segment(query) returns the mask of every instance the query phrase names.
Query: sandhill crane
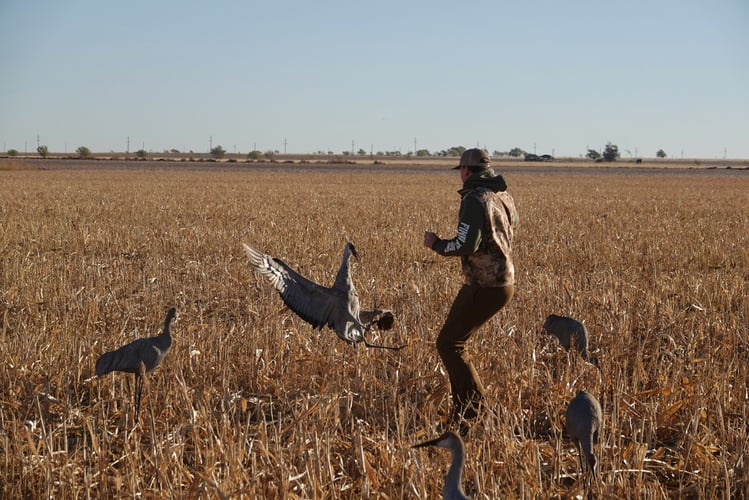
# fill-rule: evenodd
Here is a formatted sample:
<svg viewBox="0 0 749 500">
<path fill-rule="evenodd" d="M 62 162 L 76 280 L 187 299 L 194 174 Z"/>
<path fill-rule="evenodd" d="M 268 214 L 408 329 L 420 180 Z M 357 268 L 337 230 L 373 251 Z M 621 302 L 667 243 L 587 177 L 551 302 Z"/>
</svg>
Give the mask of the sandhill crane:
<svg viewBox="0 0 749 500">
<path fill-rule="evenodd" d="M 169 350 L 172 342 L 170 330 L 170 325 L 176 314 L 176 310 L 173 306 L 168 312 L 161 333 L 154 337 L 138 339 L 115 350 L 103 354 L 97 359 L 95 367 L 97 376 L 102 376 L 114 371 L 120 371 L 135 374 L 135 423 L 137 423 L 141 398 L 143 379 L 144 375 L 159 366 Z"/>
<path fill-rule="evenodd" d="M 588 341 L 589 337 L 588 332 L 584 324 L 572 318 L 551 314 L 546 319 L 543 325 L 543 329 L 550 334 L 555 336 L 566 350 L 570 349 L 574 342 L 574 347 L 579 351 L 582 358 L 596 366 L 599 366 L 597 358 L 589 355 L 588 350 Z"/>
<path fill-rule="evenodd" d="M 270 256 L 245 244 L 243 246 L 252 266 L 268 279 L 280 295 L 284 303 L 301 318 L 318 330 L 327 325 L 342 339 L 353 345 L 362 341 L 365 346 L 398 350 L 405 346 L 394 347 L 370 344 L 366 339 L 365 335 L 372 323 L 383 329 L 389 329 L 393 322 L 392 311 L 377 309 L 370 311 L 361 311 L 358 296 L 351 277 L 349 261 L 351 256 L 358 258 L 357 250 L 352 243 L 346 242 L 341 264 L 332 287 L 324 287 L 299 274 L 281 260 Z"/>
<path fill-rule="evenodd" d="M 411 446 L 415 448 L 430 446 L 436 446 L 449 449 L 451 450 L 451 464 L 445 477 L 445 482 L 443 488 L 443 498 L 447 500 L 469 500 L 462 488 L 461 483 L 462 472 L 465 460 L 465 447 L 464 443 L 459 435 L 452 431 L 447 431 L 438 438 Z"/>
<path fill-rule="evenodd" d="M 593 443 L 598 441 L 602 418 L 602 414 L 600 405 L 596 398 L 586 391 L 580 390 L 569 404 L 566 410 L 566 430 L 578 449 L 581 473 L 585 471 L 585 467 L 583 459 L 583 453 L 588 467 L 595 478 L 597 461 L 593 450 Z"/>
</svg>

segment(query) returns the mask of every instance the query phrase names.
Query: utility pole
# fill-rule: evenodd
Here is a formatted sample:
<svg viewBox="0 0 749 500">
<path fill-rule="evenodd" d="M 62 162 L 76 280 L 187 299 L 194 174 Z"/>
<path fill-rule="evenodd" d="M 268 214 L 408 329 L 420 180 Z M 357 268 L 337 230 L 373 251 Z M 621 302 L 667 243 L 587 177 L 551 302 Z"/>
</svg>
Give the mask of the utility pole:
<svg viewBox="0 0 749 500">
<path fill-rule="evenodd" d="M 354 153 L 355 143 L 353 139 L 351 145 L 351 154 L 353 157 Z"/>
<path fill-rule="evenodd" d="M 130 138 L 131 137 L 127 136 L 127 140 L 126 153 L 130 154 L 129 153 L 130 143 Z"/>
<path fill-rule="evenodd" d="M 209 136 L 209 152 L 208 150 L 209 154 L 211 152 L 213 148 L 212 147 L 212 136 Z"/>
<path fill-rule="evenodd" d="M 284 155 L 288 154 L 287 153 L 287 140 L 288 139 L 284 138 L 284 143 L 283 141 L 284 147 Z"/>
</svg>

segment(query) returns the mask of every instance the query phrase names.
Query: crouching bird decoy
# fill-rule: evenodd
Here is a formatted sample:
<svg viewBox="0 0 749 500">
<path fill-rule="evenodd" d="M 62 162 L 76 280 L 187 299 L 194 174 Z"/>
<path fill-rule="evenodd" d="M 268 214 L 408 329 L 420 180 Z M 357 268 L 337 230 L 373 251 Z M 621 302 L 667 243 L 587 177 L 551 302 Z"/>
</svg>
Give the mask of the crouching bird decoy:
<svg viewBox="0 0 749 500">
<path fill-rule="evenodd" d="M 447 431 L 438 438 L 411 446 L 415 448 L 430 446 L 434 446 L 451 449 L 451 464 L 445 477 L 445 482 L 443 488 L 443 499 L 448 500 L 471 500 L 466 495 L 462 488 L 461 484 L 462 472 L 465 460 L 465 445 L 458 433 L 451 431 Z"/>
<path fill-rule="evenodd" d="M 358 258 L 357 250 L 352 243 L 346 242 L 341 264 L 332 287 L 324 287 L 306 278 L 295 271 L 280 259 L 272 257 L 245 244 L 243 246 L 251 265 L 270 281 L 288 307 L 301 318 L 317 329 L 322 329 L 324 325 L 334 330 L 338 337 L 353 345 L 362 341 L 366 347 L 398 350 L 406 346 L 389 346 L 370 344 L 365 337 L 372 324 L 383 330 L 391 328 L 394 320 L 392 312 L 380 309 L 369 311 L 360 310 L 359 298 L 351 277 L 349 261 L 351 256 Z"/>
<path fill-rule="evenodd" d="M 581 473 L 585 471 L 585 463 L 591 474 L 595 478 L 597 461 L 593 449 L 593 443 L 598 441 L 602 420 L 602 413 L 600 405 L 597 399 L 586 391 L 580 390 L 569 404 L 566 410 L 566 430 L 578 449 Z"/>
<path fill-rule="evenodd" d="M 584 324 L 573 318 L 551 314 L 545 320 L 543 326 L 543 330 L 557 338 L 564 349 L 568 351 L 573 347 L 577 349 L 584 360 L 594 365 L 600 369 L 600 366 L 597 357 L 591 356 L 588 351 L 589 345 L 589 335 L 587 329 Z"/>
<path fill-rule="evenodd" d="M 159 366 L 170 349 L 172 341 L 170 326 L 177 310 L 173 307 L 168 311 L 161 333 L 154 337 L 138 339 L 113 351 L 104 353 L 97 359 L 95 367 L 97 376 L 102 376 L 114 371 L 133 373 L 135 377 L 135 424 L 138 420 L 144 375 Z"/>
</svg>

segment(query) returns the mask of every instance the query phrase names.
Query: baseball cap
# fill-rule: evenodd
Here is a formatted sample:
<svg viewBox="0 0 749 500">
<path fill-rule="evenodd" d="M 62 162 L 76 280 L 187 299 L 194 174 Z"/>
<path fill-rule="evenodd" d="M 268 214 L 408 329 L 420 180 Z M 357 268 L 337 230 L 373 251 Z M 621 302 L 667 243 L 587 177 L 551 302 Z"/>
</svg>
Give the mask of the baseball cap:
<svg viewBox="0 0 749 500">
<path fill-rule="evenodd" d="M 473 149 L 468 149 L 463 152 L 460 159 L 459 165 L 452 168 L 453 169 L 458 169 L 464 166 L 470 167 L 475 169 L 477 167 L 481 169 L 489 168 L 491 160 L 487 152 L 478 148 L 471 148 Z"/>
</svg>

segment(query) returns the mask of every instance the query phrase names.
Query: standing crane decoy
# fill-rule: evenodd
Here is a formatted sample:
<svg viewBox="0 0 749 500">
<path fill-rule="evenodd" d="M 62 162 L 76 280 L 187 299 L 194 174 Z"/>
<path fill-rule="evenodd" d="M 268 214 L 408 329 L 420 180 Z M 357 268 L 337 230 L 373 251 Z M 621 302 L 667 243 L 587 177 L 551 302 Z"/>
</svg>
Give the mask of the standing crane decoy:
<svg viewBox="0 0 749 500">
<path fill-rule="evenodd" d="M 352 243 L 346 242 L 341 264 L 332 287 L 324 287 L 306 278 L 295 271 L 281 260 L 270 256 L 247 245 L 242 244 L 252 266 L 268 279 L 280 295 L 284 303 L 301 318 L 318 330 L 326 326 L 334 330 L 338 337 L 353 345 L 362 341 L 366 347 L 398 350 L 405 346 L 395 347 L 371 344 L 364 337 L 373 323 L 383 330 L 390 329 L 394 321 L 392 311 L 377 309 L 369 311 L 360 310 L 359 298 L 351 277 L 349 261 L 351 256 L 358 258 L 357 250 Z"/>
<path fill-rule="evenodd" d="M 602 413 L 600 405 L 596 398 L 586 391 L 580 390 L 569 404 L 566 410 L 566 428 L 567 432 L 574 442 L 578 450 L 581 473 L 585 471 L 583 456 L 584 455 L 587 466 L 593 477 L 595 477 L 597 461 L 593 449 L 593 443 L 598 441 L 602 420 Z"/>
<path fill-rule="evenodd" d="M 462 472 L 465 461 L 465 445 L 459 434 L 452 431 L 447 431 L 438 438 L 411 446 L 417 448 L 429 446 L 434 446 L 451 449 L 451 464 L 445 477 L 445 482 L 443 488 L 443 499 L 448 500 L 470 500 L 463 491 L 461 484 Z"/>
<path fill-rule="evenodd" d="M 176 310 L 173 306 L 168 312 L 160 335 L 148 338 L 141 338 L 123 346 L 116 350 L 104 353 L 97 359 L 95 367 L 97 376 L 102 376 L 114 371 L 133 373 L 135 377 L 135 421 L 137 425 L 139 412 L 144 374 L 158 367 L 168 352 L 172 342 L 170 326 L 176 314 Z"/>
<path fill-rule="evenodd" d="M 582 358 L 586 361 L 598 367 L 599 365 L 597 358 L 589 355 L 588 349 L 589 337 L 588 332 L 584 324 L 573 318 L 551 314 L 545 320 L 543 326 L 543 330 L 557 338 L 562 346 L 568 351 L 573 345 L 579 351 Z"/>
</svg>

